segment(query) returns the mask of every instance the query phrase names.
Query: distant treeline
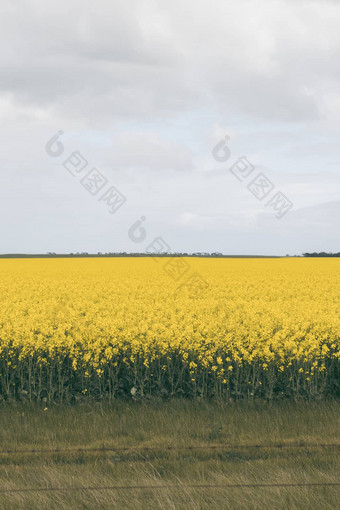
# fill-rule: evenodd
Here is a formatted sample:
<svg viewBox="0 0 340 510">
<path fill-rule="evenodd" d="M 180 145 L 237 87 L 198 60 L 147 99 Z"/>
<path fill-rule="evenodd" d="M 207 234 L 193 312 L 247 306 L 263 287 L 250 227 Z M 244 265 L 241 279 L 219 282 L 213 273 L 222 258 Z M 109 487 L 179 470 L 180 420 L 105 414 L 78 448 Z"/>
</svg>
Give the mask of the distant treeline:
<svg viewBox="0 0 340 510">
<path fill-rule="evenodd" d="M 141 253 L 115 252 L 103 253 L 99 252 L 95 254 L 85 252 L 61 254 L 57 254 L 52 252 L 45 254 L 0 254 L 0 258 L 92 258 L 99 257 L 103 258 L 116 257 L 190 257 L 213 258 L 281 258 L 278 256 L 254 255 L 225 255 L 219 252 L 208 253 L 204 252 L 186 253 L 187 252 L 167 253 L 155 253 L 157 254 L 143 252 Z"/>
<path fill-rule="evenodd" d="M 318 252 L 314 252 L 312 253 L 304 253 L 303 256 L 306 257 L 340 257 L 340 252 L 336 253 L 330 253 L 322 252 L 316 253 Z"/>
</svg>

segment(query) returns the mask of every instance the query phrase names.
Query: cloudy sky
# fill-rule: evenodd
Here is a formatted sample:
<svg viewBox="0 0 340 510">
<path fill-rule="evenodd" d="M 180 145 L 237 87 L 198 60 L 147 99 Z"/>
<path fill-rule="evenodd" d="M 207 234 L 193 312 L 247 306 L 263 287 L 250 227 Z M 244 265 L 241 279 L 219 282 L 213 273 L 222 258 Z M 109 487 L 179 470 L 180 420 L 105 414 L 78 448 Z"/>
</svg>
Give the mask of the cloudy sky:
<svg viewBox="0 0 340 510">
<path fill-rule="evenodd" d="M 229 254 L 298 254 L 308 251 L 340 251 L 340 30 L 340 2 L 333 0 L 171 0 L 111 0 L 85 1 L 2 0 L 0 7 L 0 111 L 1 253 L 143 251 L 159 236 L 174 251 L 217 251 Z M 141 217 L 143 230 L 138 228 Z"/>
</svg>

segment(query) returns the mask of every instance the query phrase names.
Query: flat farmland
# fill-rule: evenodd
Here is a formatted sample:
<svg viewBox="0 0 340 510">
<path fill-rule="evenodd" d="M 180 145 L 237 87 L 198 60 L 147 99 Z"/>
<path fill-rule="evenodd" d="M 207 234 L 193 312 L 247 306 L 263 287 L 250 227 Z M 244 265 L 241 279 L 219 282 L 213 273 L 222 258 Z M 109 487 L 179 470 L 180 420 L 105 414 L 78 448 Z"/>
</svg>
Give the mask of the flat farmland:
<svg viewBox="0 0 340 510">
<path fill-rule="evenodd" d="M 38 401 L 46 404 L 75 401 L 81 399 L 103 400 L 187 397 L 196 399 L 219 398 L 229 400 L 263 398 L 318 399 L 325 396 L 339 396 L 340 316 L 340 260 L 291 258 L 265 259 L 243 259 L 151 258 L 5 259 L 0 260 L 0 396 L 2 400 Z"/>
</svg>

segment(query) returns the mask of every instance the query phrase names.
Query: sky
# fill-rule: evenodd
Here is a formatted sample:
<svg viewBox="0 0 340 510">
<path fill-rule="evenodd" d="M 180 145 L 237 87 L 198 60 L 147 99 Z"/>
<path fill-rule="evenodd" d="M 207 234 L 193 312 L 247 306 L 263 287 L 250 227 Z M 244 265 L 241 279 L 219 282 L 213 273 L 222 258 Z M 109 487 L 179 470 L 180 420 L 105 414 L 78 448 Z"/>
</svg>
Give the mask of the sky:
<svg viewBox="0 0 340 510">
<path fill-rule="evenodd" d="M 0 191 L 0 253 L 137 252 L 152 251 L 157 246 L 173 252 L 221 252 L 226 254 L 293 255 L 313 251 L 340 252 L 340 30 L 340 2 L 333 0 L 171 0 L 106 0 L 0 1 Z"/>
</svg>

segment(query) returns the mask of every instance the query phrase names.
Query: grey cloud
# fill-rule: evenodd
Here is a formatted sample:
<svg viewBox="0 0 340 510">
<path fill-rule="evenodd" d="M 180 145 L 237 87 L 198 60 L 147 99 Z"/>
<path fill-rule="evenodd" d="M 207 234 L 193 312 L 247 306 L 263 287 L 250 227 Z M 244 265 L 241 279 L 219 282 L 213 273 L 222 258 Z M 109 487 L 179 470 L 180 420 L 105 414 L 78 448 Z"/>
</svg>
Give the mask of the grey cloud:
<svg viewBox="0 0 340 510">
<path fill-rule="evenodd" d="M 0 38 L 2 42 L 0 51 L 3 74 L 0 84 L 0 90 L 11 91 L 15 100 L 48 105 L 55 109 L 62 108 L 64 116 L 84 116 L 82 105 L 86 104 L 89 111 L 105 118 L 107 111 L 113 116 L 132 112 L 155 115 L 185 111 L 203 106 L 220 108 L 225 113 L 241 112 L 258 118 L 292 119 L 314 119 L 324 115 L 323 89 L 339 79 L 339 67 L 340 45 L 338 33 L 339 9 L 333 4 L 310 2 L 306 13 L 307 4 L 279 1 L 266 8 L 266 2 L 246 2 L 246 12 L 242 2 L 211 1 L 208 9 L 205 2 L 188 1 L 185 8 L 177 1 L 165 6 L 146 0 L 139 2 L 102 1 L 98 5 L 86 0 L 82 4 L 73 0 L 50 5 L 39 2 L 4 3 Z"/>
<path fill-rule="evenodd" d="M 151 133 L 145 133 L 128 133 L 119 135 L 113 138 L 113 144 L 111 154 L 111 160 L 115 166 L 119 168 L 130 167 L 148 168 L 152 170 L 164 170 L 168 169 L 181 170 L 188 170 L 193 169 L 192 152 L 182 144 L 160 139 L 157 134 Z"/>
</svg>

